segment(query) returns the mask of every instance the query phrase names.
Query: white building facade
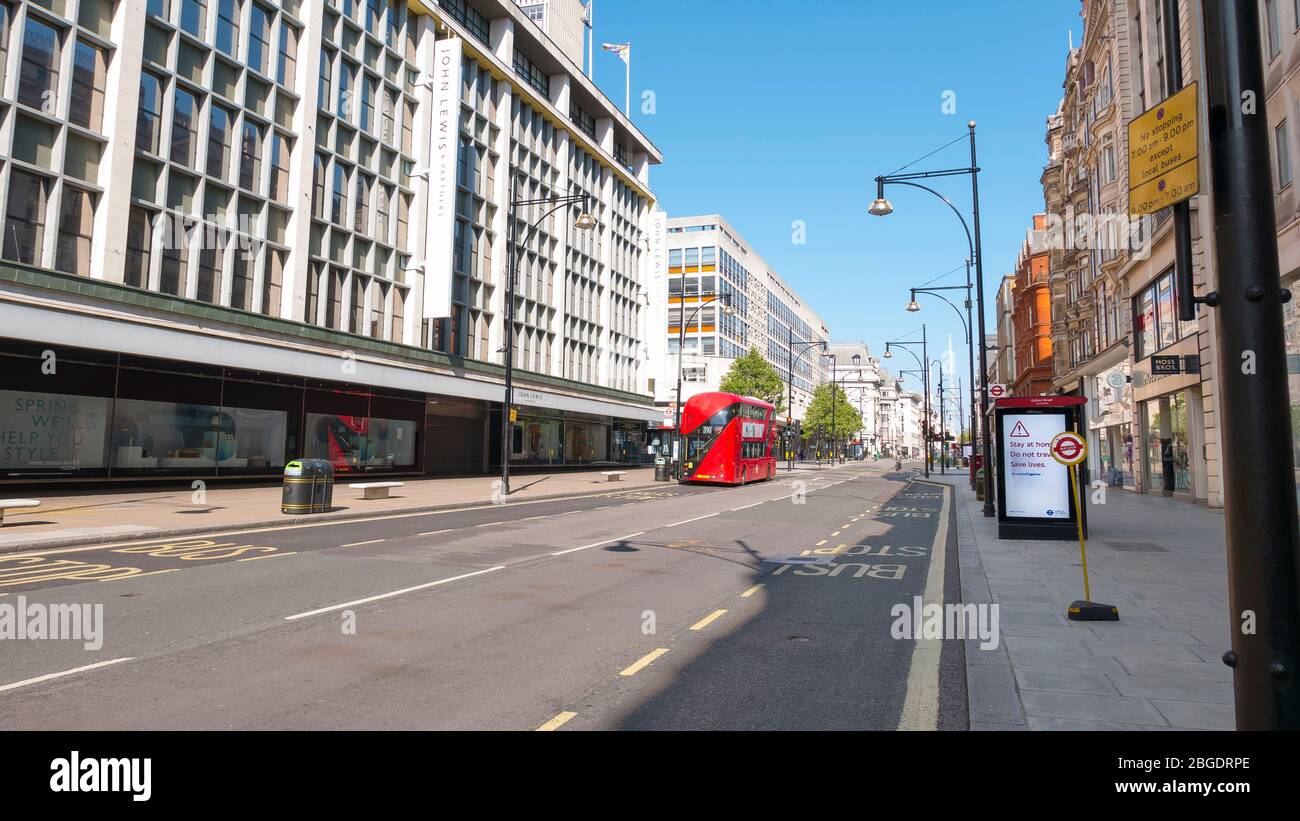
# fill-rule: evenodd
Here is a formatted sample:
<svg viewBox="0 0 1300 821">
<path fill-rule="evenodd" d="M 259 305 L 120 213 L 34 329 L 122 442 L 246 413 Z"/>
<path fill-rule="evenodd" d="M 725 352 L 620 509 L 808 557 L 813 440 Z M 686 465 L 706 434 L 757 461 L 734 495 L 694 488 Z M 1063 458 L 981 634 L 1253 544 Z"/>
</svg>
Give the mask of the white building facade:
<svg viewBox="0 0 1300 821">
<path fill-rule="evenodd" d="M 830 361 L 820 355 L 830 336 L 826 325 L 801 296 L 763 260 L 729 223 L 717 214 L 666 219 L 667 291 L 659 296 L 666 307 L 665 356 L 654 394 L 659 405 L 670 410 L 675 397 L 680 350 L 683 402 L 698 392 L 716 391 L 734 360 L 755 347 L 778 372 L 786 386 L 785 397 L 794 399 L 788 414 L 802 421 L 816 386 L 829 379 Z M 723 300 L 709 302 L 716 297 L 727 297 L 734 313 L 723 311 Z"/>
<path fill-rule="evenodd" d="M 282 0 L 56 0 L 0 3 L 0 202 L 6 218 L 0 256 L 0 358 L 13 379 L 1 391 L 0 434 L 26 444 L 0 452 L 0 480 L 277 476 L 287 460 L 309 455 L 330 459 L 340 472 L 477 473 L 499 463 L 511 199 L 586 195 L 595 230 L 575 228 L 576 209 L 564 208 L 542 220 L 543 206 L 519 210 L 514 348 L 517 416 L 508 459 L 527 464 L 639 463 L 647 422 L 658 418 L 650 397 L 647 313 L 654 200 L 648 170 L 662 159 L 656 147 L 511 0 Z M 78 430 L 75 442 L 58 436 L 59 426 Z M 27 412 L 58 407 L 60 420 Z"/>
</svg>

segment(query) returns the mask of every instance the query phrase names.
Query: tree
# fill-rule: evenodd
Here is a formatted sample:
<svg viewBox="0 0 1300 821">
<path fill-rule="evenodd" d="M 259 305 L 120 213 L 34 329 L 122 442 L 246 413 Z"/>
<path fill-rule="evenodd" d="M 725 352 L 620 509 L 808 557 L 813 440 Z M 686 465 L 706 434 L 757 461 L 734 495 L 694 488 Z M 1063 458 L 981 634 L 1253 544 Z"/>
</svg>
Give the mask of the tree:
<svg viewBox="0 0 1300 821">
<path fill-rule="evenodd" d="M 754 346 L 747 354 L 733 361 L 729 370 L 722 380 L 720 386 L 721 391 L 759 399 L 775 405 L 777 414 L 784 413 L 784 400 L 785 386 L 778 372 L 759 352 Z"/>
<path fill-rule="evenodd" d="M 816 388 L 804 422 L 805 430 L 811 430 L 820 426 L 826 433 L 827 437 L 843 442 L 862 428 L 862 420 L 858 409 L 849 402 L 846 393 L 837 385 L 833 386 L 829 383 L 820 385 Z M 832 430 L 832 401 L 834 401 L 834 427 Z"/>
</svg>

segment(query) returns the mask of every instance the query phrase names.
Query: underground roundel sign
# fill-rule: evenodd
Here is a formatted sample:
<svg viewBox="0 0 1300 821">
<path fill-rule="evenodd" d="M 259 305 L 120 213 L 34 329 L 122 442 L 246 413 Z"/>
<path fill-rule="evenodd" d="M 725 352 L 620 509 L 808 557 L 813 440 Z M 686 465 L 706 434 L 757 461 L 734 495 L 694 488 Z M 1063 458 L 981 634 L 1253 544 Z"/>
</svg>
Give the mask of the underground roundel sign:
<svg viewBox="0 0 1300 821">
<path fill-rule="evenodd" d="M 988 391 L 989 396 L 995 399 L 1003 398 L 1007 396 L 1008 392 L 1005 385 L 1001 384 L 993 384 L 989 386 Z"/>
<path fill-rule="evenodd" d="M 1086 458 L 1087 448 L 1085 440 L 1076 433 L 1067 431 L 1056 435 L 1052 440 L 1050 449 L 1052 456 L 1058 463 L 1069 466 L 1080 464 Z"/>
</svg>

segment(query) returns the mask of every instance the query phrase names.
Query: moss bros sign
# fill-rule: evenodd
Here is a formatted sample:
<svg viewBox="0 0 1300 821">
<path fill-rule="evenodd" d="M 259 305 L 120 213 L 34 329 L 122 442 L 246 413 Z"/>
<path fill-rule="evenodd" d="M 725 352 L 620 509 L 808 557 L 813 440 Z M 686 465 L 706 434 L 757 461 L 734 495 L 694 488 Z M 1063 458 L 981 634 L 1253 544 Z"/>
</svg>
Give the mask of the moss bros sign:
<svg viewBox="0 0 1300 821">
<path fill-rule="evenodd" d="M 1086 400 L 1081 397 L 1039 397 L 1002 398 L 995 403 L 997 442 L 996 478 L 998 483 L 999 538 L 1041 539 L 1072 538 L 1076 531 L 1080 515 L 1070 488 L 1070 470 L 1054 456 L 1053 447 L 1066 439 L 1061 435 L 1069 431 L 1082 431 L 1080 411 Z"/>
</svg>

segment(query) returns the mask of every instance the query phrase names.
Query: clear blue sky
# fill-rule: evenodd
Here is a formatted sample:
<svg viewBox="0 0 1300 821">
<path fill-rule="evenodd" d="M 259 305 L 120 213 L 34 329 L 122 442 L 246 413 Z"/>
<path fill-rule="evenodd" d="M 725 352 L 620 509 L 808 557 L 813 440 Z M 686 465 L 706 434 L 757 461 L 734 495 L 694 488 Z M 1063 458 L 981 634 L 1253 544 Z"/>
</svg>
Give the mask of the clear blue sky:
<svg viewBox="0 0 1300 821">
<path fill-rule="evenodd" d="M 669 214 L 721 213 L 827 322 L 835 339 L 864 339 L 879 356 L 884 343 L 929 323 L 932 340 L 951 333 L 959 346 L 962 330 L 953 310 L 935 301 L 918 315 L 905 312 L 909 288 L 963 263 L 966 238 L 954 215 L 937 198 L 916 189 L 893 187 L 888 194 L 897 211 L 883 220 L 865 213 L 875 195 L 873 180 L 962 135 L 969 119 L 977 120 L 988 324 L 993 322 L 993 296 L 1002 274 L 1011 272 L 1033 213 L 1043 210 L 1040 176 L 1046 160 L 1045 121 L 1060 99 L 1070 30 L 1080 43 L 1080 0 L 937 0 L 928 3 L 875 0 L 595 0 L 595 79 L 612 100 L 623 103 L 624 67 L 615 55 L 599 51 L 600 42 L 632 42 L 633 119 L 664 153 L 665 163 L 651 170 L 652 186 Z M 964 140 L 909 170 L 966 167 L 970 156 Z M 969 177 L 933 181 L 970 219 Z M 656 114 L 639 113 L 641 91 L 655 91 Z M 791 243 L 791 223 L 806 221 L 807 244 Z M 956 114 L 942 114 L 943 93 L 956 94 Z M 965 276 L 959 272 L 936 284 L 958 284 Z"/>
</svg>

